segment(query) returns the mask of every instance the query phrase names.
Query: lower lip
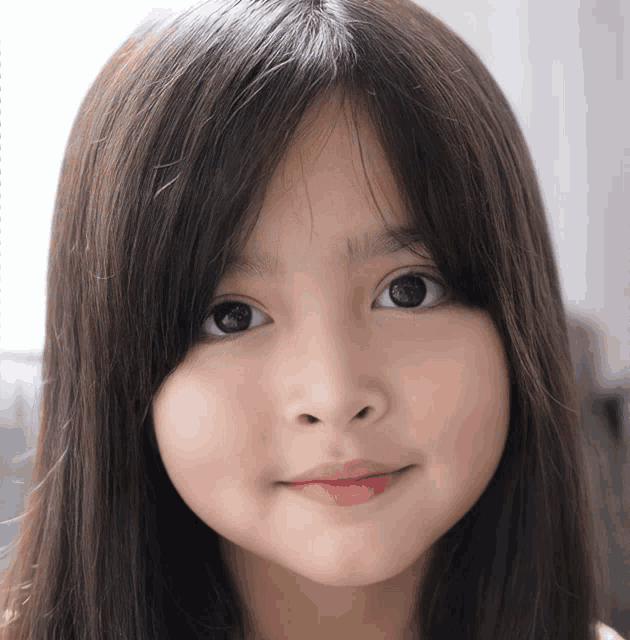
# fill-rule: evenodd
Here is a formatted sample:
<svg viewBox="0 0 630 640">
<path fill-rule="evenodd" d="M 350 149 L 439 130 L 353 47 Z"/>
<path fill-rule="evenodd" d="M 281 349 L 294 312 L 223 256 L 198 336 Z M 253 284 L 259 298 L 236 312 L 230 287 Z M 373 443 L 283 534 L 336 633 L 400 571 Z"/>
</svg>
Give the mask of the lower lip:
<svg viewBox="0 0 630 640">
<path fill-rule="evenodd" d="M 381 495 L 388 492 L 411 467 L 407 467 L 391 474 L 357 480 L 352 479 L 331 481 L 312 482 L 289 484 L 285 485 L 288 489 L 302 493 L 304 496 L 326 504 L 334 504 L 345 507 L 353 506 L 366 503 Z"/>
</svg>

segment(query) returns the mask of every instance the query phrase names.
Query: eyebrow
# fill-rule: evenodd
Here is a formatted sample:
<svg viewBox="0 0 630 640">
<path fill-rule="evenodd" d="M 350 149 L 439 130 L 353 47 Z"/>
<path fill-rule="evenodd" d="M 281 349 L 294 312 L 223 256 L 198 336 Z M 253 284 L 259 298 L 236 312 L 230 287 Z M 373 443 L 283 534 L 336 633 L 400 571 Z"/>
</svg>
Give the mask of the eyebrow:
<svg viewBox="0 0 630 640">
<path fill-rule="evenodd" d="M 418 236 L 417 228 L 406 225 L 390 225 L 373 233 L 369 233 L 357 238 L 346 238 L 345 251 L 339 250 L 338 255 L 338 262 L 347 268 L 353 265 L 364 263 L 378 257 L 382 257 L 409 250 L 426 259 L 430 259 L 430 255 L 425 244 Z M 286 275 L 286 270 L 278 261 L 276 257 L 264 252 L 254 251 L 250 256 L 240 255 L 233 256 L 227 263 L 223 271 L 223 277 L 228 278 L 239 274 L 246 278 L 258 277 L 264 279 L 272 279 Z"/>
</svg>

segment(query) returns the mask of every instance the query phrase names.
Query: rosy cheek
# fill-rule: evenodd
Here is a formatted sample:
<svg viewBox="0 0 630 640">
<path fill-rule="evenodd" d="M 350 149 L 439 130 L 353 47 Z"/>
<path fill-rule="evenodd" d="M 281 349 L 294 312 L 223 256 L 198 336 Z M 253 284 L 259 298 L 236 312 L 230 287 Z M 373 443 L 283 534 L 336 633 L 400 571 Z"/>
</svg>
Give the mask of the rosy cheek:
<svg viewBox="0 0 630 640">
<path fill-rule="evenodd" d="M 156 421 L 156 429 L 160 443 L 165 449 L 166 456 L 177 458 L 178 464 L 187 466 L 187 462 L 193 464 L 199 457 L 203 457 L 213 446 L 211 439 L 219 437 L 215 425 L 215 420 L 209 417 L 216 416 L 216 404 L 213 397 L 203 393 L 192 385 L 188 385 L 167 391 L 156 403 L 156 410 L 154 414 Z"/>
<path fill-rule="evenodd" d="M 208 414 L 208 406 L 207 399 L 193 388 L 184 388 L 169 402 L 169 417 L 173 430 L 173 435 L 179 442 L 181 448 L 186 449 L 188 444 L 198 439 L 202 431 L 202 422 Z"/>
</svg>

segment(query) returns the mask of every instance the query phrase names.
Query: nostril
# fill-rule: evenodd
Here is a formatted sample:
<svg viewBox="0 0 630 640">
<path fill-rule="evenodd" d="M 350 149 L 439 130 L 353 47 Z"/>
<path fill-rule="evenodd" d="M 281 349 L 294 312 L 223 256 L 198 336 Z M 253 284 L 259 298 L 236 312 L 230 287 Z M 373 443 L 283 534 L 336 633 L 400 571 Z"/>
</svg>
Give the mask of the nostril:
<svg viewBox="0 0 630 640">
<path fill-rule="evenodd" d="M 313 424 L 320 421 L 316 418 L 308 414 L 303 414 L 300 418 L 301 422 L 306 422 L 309 424 Z M 359 412 L 356 416 L 358 418 L 363 418 L 366 416 L 370 409 L 369 407 L 365 407 L 364 409 Z"/>
<path fill-rule="evenodd" d="M 364 409 L 360 411 L 357 415 L 358 418 L 362 418 L 366 416 L 369 410 L 369 407 L 365 407 Z"/>
</svg>

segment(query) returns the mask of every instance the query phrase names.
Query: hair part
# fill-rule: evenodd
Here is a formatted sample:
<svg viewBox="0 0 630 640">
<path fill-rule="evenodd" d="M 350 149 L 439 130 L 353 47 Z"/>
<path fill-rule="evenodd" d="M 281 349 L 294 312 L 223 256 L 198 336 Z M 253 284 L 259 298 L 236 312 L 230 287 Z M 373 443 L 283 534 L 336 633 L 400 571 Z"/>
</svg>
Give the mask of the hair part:
<svg viewBox="0 0 630 640">
<path fill-rule="evenodd" d="M 218 536 L 183 503 L 160 460 L 150 408 L 159 387 L 200 339 L 209 304 L 227 263 L 251 236 L 275 170 L 302 133 L 307 111 L 336 99 L 359 128 L 358 112 L 367 114 L 389 164 L 418 238 L 426 245 L 444 279 L 462 304 L 489 311 L 509 358 L 511 412 L 508 439 L 496 474 L 474 507 L 436 543 L 419 602 L 423 637 L 594 639 L 593 623 L 602 617 L 597 587 L 599 565 L 582 432 L 575 395 L 564 306 L 543 204 L 531 157 L 510 105 L 476 54 L 443 23 L 413 3 L 388 0 L 212 0 L 181 14 L 143 25 L 112 55 L 85 97 L 69 137 L 56 197 L 49 262 L 41 414 L 34 479 L 11 567 L 4 579 L 4 609 L 13 613 L 7 638 L 159 638 L 203 635 L 228 639 L 243 631 L 243 610 L 219 552 Z"/>
</svg>

